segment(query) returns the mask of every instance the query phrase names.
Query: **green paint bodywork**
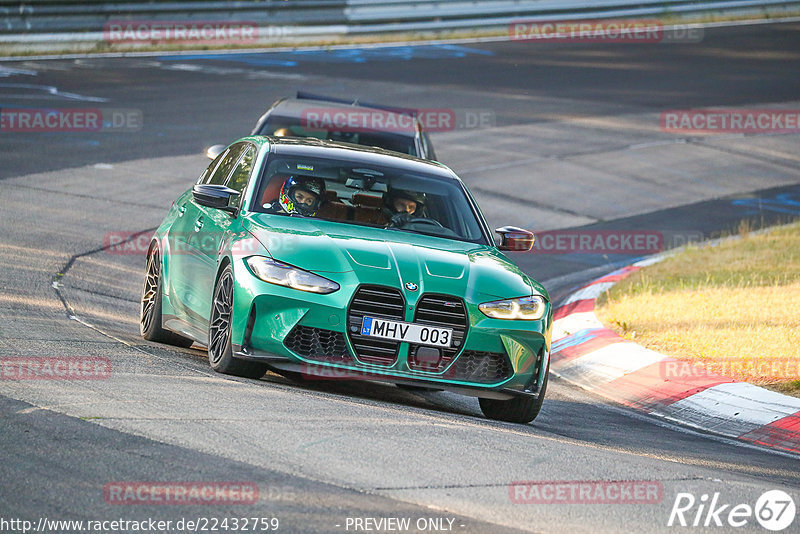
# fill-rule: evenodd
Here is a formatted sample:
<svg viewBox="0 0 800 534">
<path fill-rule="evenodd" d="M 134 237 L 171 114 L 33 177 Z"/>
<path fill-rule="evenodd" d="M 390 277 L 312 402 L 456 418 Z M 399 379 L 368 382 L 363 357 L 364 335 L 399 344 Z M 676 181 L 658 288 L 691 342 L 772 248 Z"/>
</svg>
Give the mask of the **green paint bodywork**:
<svg viewBox="0 0 800 534">
<path fill-rule="evenodd" d="M 205 344 L 215 279 L 225 264 L 231 263 L 234 273 L 234 308 L 232 324 L 232 344 L 241 346 L 253 306 L 258 317 L 249 339 L 254 355 L 275 355 L 299 363 L 307 361 L 285 348 L 283 340 L 297 324 L 346 333 L 348 305 L 359 284 L 375 284 L 400 288 L 406 299 L 406 321 L 412 321 L 417 301 L 425 292 L 461 296 L 468 307 L 469 327 L 463 350 L 507 352 L 515 372 L 512 377 L 498 384 L 466 383 L 445 378 L 446 370 L 440 373 L 413 371 L 407 367 L 408 344 L 403 343 L 396 364 L 390 367 L 361 364 L 347 366 L 307 360 L 317 366 L 379 371 L 384 377 L 410 378 L 457 386 L 488 389 L 531 389 L 530 380 L 537 368 L 540 386 L 548 366 L 552 317 L 550 301 L 543 319 L 536 321 L 490 319 L 478 310 L 479 303 L 538 294 L 548 298 L 545 289 L 515 266 L 496 247 L 412 233 L 309 218 L 290 217 L 249 211 L 247 202 L 237 216 L 194 203 L 190 189 L 178 198 L 153 238 L 163 255 L 163 304 L 164 326 Z M 267 256 L 326 277 L 341 285 L 339 290 L 325 296 L 267 283 L 254 276 L 245 260 L 252 255 Z M 267 137 L 244 138 L 259 147 L 255 169 L 259 169 L 270 148 Z M 251 179 L 244 196 L 249 199 L 258 180 Z M 419 284 L 418 292 L 404 290 L 406 281 Z M 198 232 L 195 226 L 201 216 L 204 224 Z"/>
</svg>

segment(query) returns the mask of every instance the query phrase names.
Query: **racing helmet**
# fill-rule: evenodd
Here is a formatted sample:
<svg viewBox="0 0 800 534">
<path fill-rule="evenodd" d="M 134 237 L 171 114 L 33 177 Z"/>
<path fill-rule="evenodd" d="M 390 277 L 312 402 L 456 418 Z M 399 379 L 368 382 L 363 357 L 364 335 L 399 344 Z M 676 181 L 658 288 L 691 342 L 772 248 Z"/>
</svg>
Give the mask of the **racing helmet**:
<svg viewBox="0 0 800 534">
<path fill-rule="evenodd" d="M 285 180 L 281 189 L 279 200 L 280 205 L 285 212 L 291 214 L 296 213 L 305 216 L 314 216 L 316 212 L 324 200 L 326 192 L 325 181 L 319 178 L 298 176 L 291 176 Z M 295 194 L 300 190 L 315 196 L 314 202 L 310 205 L 296 200 Z"/>
<path fill-rule="evenodd" d="M 386 197 L 385 200 L 385 206 L 392 213 L 397 212 L 394 205 L 396 200 L 401 199 L 411 201 L 416 203 L 416 207 L 415 214 L 421 213 L 422 210 L 426 202 L 426 197 L 425 193 L 418 192 L 400 189 L 392 189 Z"/>
</svg>

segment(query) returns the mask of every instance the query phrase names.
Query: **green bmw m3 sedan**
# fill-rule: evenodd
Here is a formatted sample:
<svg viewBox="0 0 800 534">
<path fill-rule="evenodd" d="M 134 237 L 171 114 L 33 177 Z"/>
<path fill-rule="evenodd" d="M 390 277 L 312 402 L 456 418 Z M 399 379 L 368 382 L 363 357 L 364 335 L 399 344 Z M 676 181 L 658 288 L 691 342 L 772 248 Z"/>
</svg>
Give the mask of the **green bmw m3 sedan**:
<svg viewBox="0 0 800 534">
<path fill-rule="evenodd" d="M 213 160 L 194 185 L 176 200 L 150 243 L 140 313 L 141 334 L 148 340 L 187 346 L 195 342 L 208 347 L 210 366 L 218 372 L 259 379 L 269 370 L 298 379 L 333 377 L 376 380 L 411 387 L 445 390 L 478 397 L 482 411 L 488 418 L 521 423 L 530 422 L 539 414 L 548 379 L 552 308 L 546 289 L 515 266 L 501 251 L 530 251 L 534 234 L 515 227 L 498 228 L 498 245 L 469 191 L 455 173 L 442 164 L 379 149 L 318 140 L 250 136 L 232 143 Z"/>
</svg>

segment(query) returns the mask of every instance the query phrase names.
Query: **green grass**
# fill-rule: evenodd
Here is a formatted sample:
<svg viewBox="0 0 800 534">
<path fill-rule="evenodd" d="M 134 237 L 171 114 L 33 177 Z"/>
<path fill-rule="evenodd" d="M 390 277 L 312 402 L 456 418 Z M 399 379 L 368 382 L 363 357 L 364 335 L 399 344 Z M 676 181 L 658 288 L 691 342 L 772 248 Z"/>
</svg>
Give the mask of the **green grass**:
<svg viewBox="0 0 800 534">
<path fill-rule="evenodd" d="M 604 323 L 624 337 L 652 349 L 679 359 L 701 363 L 713 371 L 800 397 L 800 224 L 792 224 L 761 235 L 750 235 L 745 226 L 740 229 L 741 239 L 725 241 L 716 246 L 691 247 L 659 263 L 640 270 L 617 284 L 598 300 L 597 315 Z"/>
</svg>

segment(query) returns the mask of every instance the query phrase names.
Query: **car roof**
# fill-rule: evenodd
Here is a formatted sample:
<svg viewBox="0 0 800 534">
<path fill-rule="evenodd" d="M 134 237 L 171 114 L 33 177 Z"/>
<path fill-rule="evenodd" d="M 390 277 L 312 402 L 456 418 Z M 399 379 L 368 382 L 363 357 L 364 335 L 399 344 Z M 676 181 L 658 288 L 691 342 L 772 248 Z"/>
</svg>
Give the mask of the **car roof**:
<svg viewBox="0 0 800 534">
<path fill-rule="evenodd" d="M 383 107 L 361 106 L 357 104 L 351 104 L 306 98 L 286 98 L 275 103 L 269 112 L 277 116 L 293 118 L 302 118 L 304 113 L 310 108 L 330 110 L 330 111 L 343 110 L 376 110 L 383 114 L 388 114 L 397 116 L 406 115 L 408 113 L 402 113 L 399 109 L 395 110 L 389 107 Z M 398 131 L 387 132 L 397 136 L 414 138 L 417 132 L 411 132 L 398 129 Z M 415 130 L 419 129 L 418 121 L 414 121 L 415 126 Z M 372 130 L 377 133 L 381 133 L 382 129 Z"/>
<path fill-rule="evenodd" d="M 441 163 L 395 152 L 381 148 L 309 138 L 278 137 L 264 136 L 251 136 L 241 139 L 253 142 L 261 146 L 269 144 L 270 152 L 281 155 L 296 156 L 319 157 L 333 159 L 344 159 L 361 163 L 386 166 L 409 172 L 423 173 L 461 182 L 460 178 L 450 169 Z"/>
</svg>

